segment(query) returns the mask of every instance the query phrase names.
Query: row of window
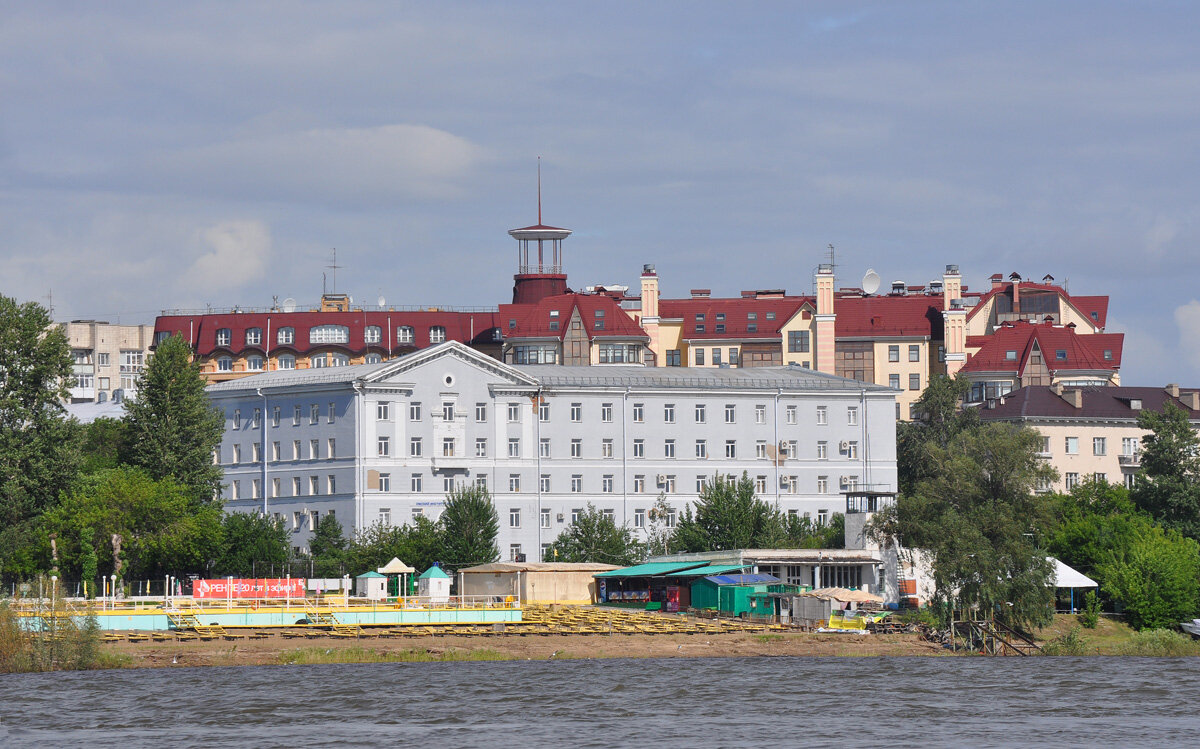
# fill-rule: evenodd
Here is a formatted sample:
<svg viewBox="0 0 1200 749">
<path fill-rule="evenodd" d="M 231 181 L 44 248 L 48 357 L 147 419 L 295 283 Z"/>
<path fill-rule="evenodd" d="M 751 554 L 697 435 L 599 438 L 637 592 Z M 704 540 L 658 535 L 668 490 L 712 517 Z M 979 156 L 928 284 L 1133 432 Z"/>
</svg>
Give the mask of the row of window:
<svg viewBox="0 0 1200 749">
<path fill-rule="evenodd" d="M 350 355 L 338 352 L 317 353 L 307 358 L 309 368 L 343 367 L 351 365 Z M 245 371 L 264 371 L 266 361 L 262 355 L 253 354 L 245 357 Z M 277 356 L 275 368 L 279 370 L 292 370 L 296 368 L 297 357 L 291 354 L 282 354 Z M 216 368 L 218 372 L 233 372 L 234 359 L 229 356 L 219 356 L 216 360 Z M 382 362 L 382 356 L 377 353 L 368 353 L 364 355 L 364 364 L 376 364 Z"/>
<path fill-rule="evenodd" d="M 585 411 L 583 402 L 572 402 L 569 407 L 570 422 L 583 424 Z M 517 423 L 521 421 L 522 403 L 508 403 L 505 409 L 508 423 Z M 376 404 L 377 421 L 391 420 L 391 402 L 381 401 Z M 695 404 L 693 410 L 694 423 L 707 423 L 708 404 Z M 737 423 L 737 404 L 725 404 L 723 409 L 724 423 L 729 424 Z M 669 424 L 676 423 L 676 403 L 663 404 L 663 422 Z M 634 403 L 631 410 L 633 423 L 645 423 L 645 403 Z M 538 405 L 538 417 L 541 422 L 549 422 L 551 418 L 551 404 L 543 399 Z M 767 424 L 767 404 L 754 405 L 754 421 L 758 424 Z M 612 423 L 614 403 L 600 404 L 600 422 Z M 479 423 L 487 422 L 488 408 L 486 403 L 475 403 L 475 421 Z M 788 405 L 785 409 L 785 422 L 793 426 L 798 423 L 798 406 Z M 846 410 L 846 423 L 853 426 L 858 424 L 859 406 L 848 406 Z M 816 425 L 828 425 L 828 406 L 816 406 Z M 409 407 L 409 421 L 421 421 L 421 402 L 410 402 Z M 445 400 L 442 404 L 442 419 L 450 420 L 454 419 L 455 403 Z"/>
<path fill-rule="evenodd" d="M 108 376 L 103 376 L 97 377 L 91 374 L 80 374 L 74 376 L 74 387 L 79 388 L 85 388 L 89 389 L 95 387 L 96 383 L 99 382 L 99 389 L 106 391 L 111 389 L 111 378 Z M 139 375 L 120 375 L 120 387 L 125 390 L 130 391 L 135 390 L 139 379 Z"/>
<path fill-rule="evenodd" d="M 121 371 L 136 371 L 141 369 L 144 364 L 144 352 L 140 350 L 121 350 L 119 354 Z M 92 365 L 92 349 L 74 349 L 72 353 L 73 363 L 77 365 Z M 101 352 L 96 355 L 96 366 L 103 367 L 111 366 L 110 352 Z"/>
<path fill-rule="evenodd" d="M 1141 440 L 1137 437 L 1123 437 L 1122 442 L 1122 456 L 1136 456 L 1141 450 Z M 1097 456 L 1107 456 L 1107 437 L 1092 437 L 1092 455 Z M 1066 436 L 1064 440 L 1064 454 L 1073 455 L 1079 454 L 1079 436 Z M 1043 436 L 1042 441 L 1042 453 L 1047 455 L 1051 454 L 1051 437 Z"/>
<path fill-rule="evenodd" d="M 922 389 L 921 382 L 921 375 L 918 373 L 910 373 L 908 380 L 908 389 L 912 391 L 919 391 Z M 893 373 L 889 375 L 889 387 L 897 390 L 901 389 L 901 375 Z"/>
<path fill-rule="evenodd" d="M 309 424 L 317 424 L 321 417 L 321 404 L 309 404 L 307 411 Z M 305 412 L 305 407 L 298 404 L 293 406 L 292 419 L 292 426 L 300 426 Z M 240 409 L 234 409 L 229 418 L 233 430 L 239 430 L 242 426 L 242 414 Z M 256 429 L 261 426 L 262 412 L 261 408 L 254 408 L 249 423 L 250 427 Z M 332 424 L 336 422 L 336 402 L 329 401 L 326 407 L 326 413 L 327 423 Z M 280 406 L 274 406 L 271 413 L 272 427 L 279 427 L 281 423 L 282 411 Z"/>
<path fill-rule="evenodd" d="M 677 474 L 660 474 L 650 478 L 654 483 L 654 491 L 666 494 L 677 493 Z M 779 491 L 788 494 L 798 494 L 800 490 L 799 476 L 794 475 L 779 476 Z M 859 475 L 845 475 L 838 478 L 839 491 L 853 491 L 859 487 Z M 392 477 L 390 473 L 379 473 L 377 481 L 373 486 L 379 493 L 390 493 L 392 489 Z M 440 490 L 447 493 L 462 488 L 465 482 L 452 476 L 443 476 Z M 615 494 L 615 475 L 605 473 L 601 478 L 599 490 L 601 494 Z M 647 474 L 634 474 L 631 494 L 647 494 Z M 411 473 L 409 487 L 411 493 L 420 493 L 424 491 L 426 475 L 419 473 Z M 522 474 L 508 474 L 507 487 L 509 493 L 522 493 Z M 575 474 L 570 477 L 569 493 L 585 493 L 583 474 Z M 830 475 L 820 475 L 816 477 L 815 494 L 828 494 L 830 487 Z M 551 474 L 540 474 L 538 482 L 538 493 L 553 493 Z M 698 495 L 714 480 L 714 476 L 700 474 L 695 476 L 695 491 Z M 756 492 L 763 494 L 768 493 L 768 475 L 759 475 L 754 478 Z M 487 474 L 477 474 L 470 483 L 480 489 L 489 490 Z M 299 478 L 293 478 L 296 487 L 300 487 Z M 730 473 L 729 480 L 737 480 L 736 476 Z M 279 479 L 274 479 L 275 488 L 278 489 Z"/>
<path fill-rule="evenodd" d="M 308 496 L 333 495 L 337 493 L 337 486 L 336 475 L 329 474 L 325 476 L 313 475 L 305 477 L 293 476 L 290 483 L 291 494 L 287 495 L 283 493 L 288 487 L 281 478 L 272 478 L 271 489 L 271 498 L 277 498 L 287 496 L 297 497 Z M 243 495 L 242 480 L 232 480 L 229 485 L 229 498 L 233 500 L 246 499 L 262 499 L 262 480 L 254 477 L 249 483 L 250 493 L 249 498 Z M 303 493 L 307 487 L 307 494 Z"/>
<path fill-rule="evenodd" d="M 1066 491 L 1071 491 L 1080 485 L 1081 481 L 1081 474 L 1076 472 L 1066 472 L 1064 475 L 1064 484 Z M 1126 489 L 1133 489 L 1136 481 L 1136 474 L 1132 473 L 1128 473 L 1124 475 L 1124 484 Z M 1102 472 L 1098 472 L 1089 475 L 1093 480 L 1102 483 L 1107 483 L 1107 474 Z M 1050 491 L 1051 486 L 1047 483 L 1038 488 L 1043 491 Z"/>
<path fill-rule="evenodd" d="M 309 344 L 349 344 L 349 327 L 340 325 L 327 324 L 309 327 Z M 369 344 L 383 342 L 383 330 L 381 326 L 369 325 L 364 328 L 364 342 Z M 276 330 L 276 344 L 287 345 L 295 343 L 295 327 L 283 327 Z M 412 326 L 401 326 L 396 329 L 396 342 L 402 344 L 410 344 L 414 342 L 415 330 Z M 245 345 L 263 345 L 263 329 L 255 327 L 245 330 Z M 230 346 L 232 342 L 232 330 L 228 328 L 221 328 L 216 331 L 216 346 Z M 430 326 L 429 331 L 430 343 L 440 343 L 446 341 L 446 328 L 442 326 Z"/>
<path fill-rule="evenodd" d="M 272 442 L 271 455 L 271 462 L 296 461 L 303 460 L 302 448 L 303 444 L 301 440 L 293 440 L 290 458 L 284 458 L 282 454 L 282 446 L 280 441 Z M 312 439 L 307 442 L 309 447 L 308 460 L 321 460 L 320 450 L 321 440 Z M 261 443 L 256 442 L 250 444 L 251 450 L 250 463 L 259 463 L 262 459 Z M 325 441 L 326 447 L 325 459 L 335 459 L 337 455 L 335 438 L 329 438 Z M 231 464 L 236 465 L 242 462 L 242 449 L 240 444 L 232 444 L 231 449 Z M 213 464 L 220 464 L 220 447 L 213 454 Z"/>
<path fill-rule="evenodd" d="M 764 440 L 755 440 L 755 459 L 776 459 L 777 455 L 787 459 L 796 460 L 798 455 L 798 440 L 781 441 L 776 451 Z M 442 437 L 440 447 L 440 457 L 460 457 L 464 455 L 459 450 L 457 437 Z M 850 460 L 857 460 L 859 453 L 857 440 L 845 440 L 838 445 L 838 452 Z M 377 437 L 377 457 L 392 457 L 392 436 L 381 435 Z M 569 456 L 574 459 L 584 458 L 584 438 L 570 438 Z M 410 437 L 408 455 L 412 457 L 421 457 L 424 453 L 424 437 Z M 488 438 L 475 438 L 474 447 L 474 458 L 489 458 Z M 614 439 L 605 437 L 601 442 L 600 459 L 614 459 Z M 507 441 L 507 457 L 512 458 L 522 457 L 520 438 L 512 437 Z M 694 444 L 696 460 L 709 458 L 708 439 L 696 439 Z M 633 439 L 631 457 L 635 459 L 644 459 L 646 455 L 645 439 Z M 673 459 L 677 457 L 676 451 L 677 439 L 665 439 L 663 445 L 663 459 Z M 541 438 L 538 445 L 540 458 L 553 458 L 552 442 L 550 438 Z M 737 440 L 729 439 L 724 441 L 724 456 L 728 459 L 738 458 Z M 819 440 L 816 444 L 816 460 L 829 460 L 829 442 Z M 299 440 L 295 444 L 298 452 Z"/>
</svg>

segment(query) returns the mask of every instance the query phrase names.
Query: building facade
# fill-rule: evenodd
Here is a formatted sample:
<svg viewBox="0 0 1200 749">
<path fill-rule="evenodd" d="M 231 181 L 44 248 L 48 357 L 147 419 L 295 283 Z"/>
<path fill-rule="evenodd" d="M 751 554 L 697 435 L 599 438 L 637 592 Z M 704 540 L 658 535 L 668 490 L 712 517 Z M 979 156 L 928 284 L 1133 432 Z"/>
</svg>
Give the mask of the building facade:
<svg viewBox="0 0 1200 749">
<path fill-rule="evenodd" d="M 124 325 L 92 320 L 76 320 L 58 324 L 66 336 L 71 349 L 74 379 L 70 387 L 70 402 L 75 403 L 102 402 L 121 399 L 135 394 L 140 376 L 151 351 L 153 325 Z"/>
<path fill-rule="evenodd" d="M 1182 389 L 1175 384 L 1162 388 L 1113 386 L 1099 387 L 1067 387 L 1055 385 L 1025 387 L 986 401 L 980 409 L 981 419 L 1019 423 L 1032 427 L 1042 435 L 1043 445 L 1039 455 L 1059 471 L 1058 481 L 1040 488 L 1044 491 L 1068 492 L 1085 480 L 1092 479 L 1133 487 L 1139 469 L 1142 440 L 1146 433 L 1136 422 L 1143 410 L 1160 411 L 1169 403 L 1185 410 L 1195 428 L 1200 429 L 1200 390 Z"/>
<path fill-rule="evenodd" d="M 684 371 L 633 366 L 596 367 L 504 364 L 462 344 L 450 342 L 384 364 L 264 374 L 209 386 L 210 397 L 226 416 L 225 437 L 215 458 L 225 470 L 223 493 L 230 511 L 267 512 L 286 521 L 298 548 L 305 548 L 315 520 L 334 513 L 348 530 L 376 523 L 403 525 L 418 515 L 439 516 L 447 492 L 466 484 L 487 488 L 498 508 L 502 557 L 541 561 L 542 552 L 589 502 L 644 537 L 648 530 L 651 508 L 660 494 L 679 513 L 716 475 L 751 476 L 760 496 L 786 511 L 821 521 L 842 510 L 844 490 L 869 486 L 892 492 L 896 485 L 894 391 L 793 366 L 735 370 Z"/>
</svg>

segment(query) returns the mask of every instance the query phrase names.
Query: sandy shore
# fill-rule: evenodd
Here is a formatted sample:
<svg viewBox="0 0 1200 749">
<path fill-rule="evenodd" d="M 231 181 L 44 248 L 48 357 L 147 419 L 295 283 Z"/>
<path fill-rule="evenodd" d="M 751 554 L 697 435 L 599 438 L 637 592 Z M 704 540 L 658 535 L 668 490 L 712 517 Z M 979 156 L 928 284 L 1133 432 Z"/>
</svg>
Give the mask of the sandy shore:
<svg viewBox="0 0 1200 749">
<path fill-rule="evenodd" d="M 446 635 L 415 638 L 318 638 L 297 640 L 274 636 L 259 640 L 142 643 L 119 642 L 103 645 L 106 651 L 128 658 L 127 668 L 251 665 L 266 665 L 287 662 L 287 656 L 298 651 L 329 651 L 335 661 L 341 653 L 404 654 L 414 652 L 428 654 L 432 659 L 469 660 L 471 651 L 485 650 L 496 659 L 525 660 L 556 658 L 639 658 L 818 656 L 925 656 L 949 654 L 942 648 L 913 634 L 868 636 L 797 633 L 761 635 L 748 632 L 716 635 L 559 635 L 537 636 L 504 635 L 487 637 Z"/>
</svg>

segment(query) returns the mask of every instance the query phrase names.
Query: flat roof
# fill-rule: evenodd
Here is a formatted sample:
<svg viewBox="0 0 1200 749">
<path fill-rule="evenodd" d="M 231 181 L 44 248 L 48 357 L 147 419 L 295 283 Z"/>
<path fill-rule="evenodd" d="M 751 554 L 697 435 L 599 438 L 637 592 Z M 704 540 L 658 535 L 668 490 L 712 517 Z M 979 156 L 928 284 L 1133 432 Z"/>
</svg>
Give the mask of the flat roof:
<svg viewBox="0 0 1200 749">
<path fill-rule="evenodd" d="M 710 565 L 674 573 L 674 576 L 683 577 L 698 577 L 731 573 L 737 573 L 753 565 L 747 564 L 727 564 L 723 565 Z"/>
<path fill-rule="evenodd" d="M 526 572 L 581 572 L 590 571 L 603 572 L 619 569 L 615 565 L 599 563 L 578 563 L 556 562 L 528 563 L 506 562 L 496 562 L 459 569 L 461 573 L 492 573 L 525 571 Z"/>
<path fill-rule="evenodd" d="M 659 576 L 700 567 L 707 566 L 707 561 L 692 561 L 688 562 L 658 562 L 646 563 L 629 567 L 598 573 L 593 577 L 603 578 L 644 577 Z"/>
</svg>

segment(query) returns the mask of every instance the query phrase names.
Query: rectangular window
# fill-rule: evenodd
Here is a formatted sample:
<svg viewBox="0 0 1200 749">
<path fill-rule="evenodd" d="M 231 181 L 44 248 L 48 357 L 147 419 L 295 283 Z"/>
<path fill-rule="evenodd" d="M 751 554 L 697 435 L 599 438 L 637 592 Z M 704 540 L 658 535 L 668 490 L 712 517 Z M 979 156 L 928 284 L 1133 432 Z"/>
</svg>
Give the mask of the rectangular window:
<svg viewBox="0 0 1200 749">
<path fill-rule="evenodd" d="M 549 493 L 551 490 L 551 478 L 550 474 L 541 474 L 539 478 L 539 490 L 543 493 Z M 543 510 L 543 512 L 548 512 L 548 510 Z M 547 525 L 542 527 L 548 527 Z"/>
<path fill-rule="evenodd" d="M 664 404 L 664 423 L 670 424 L 675 422 L 675 408 L 674 404 Z"/>
<path fill-rule="evenodd" d="M 281 488 L 281 478 L 273 478 L 271 486 L 271 497 L 276 498 L 280 496 Z"/>
<path fill-rule="evenodd" d="M 858 425 L 858 418 L 859 414 L 857 406 L 852 406 L 847 408 L 847 425 L 854 426 Z"/>
<path fill-rule="evenodd" d="M 573 508 L 570 513 L 570 524 L 574 525 L 578 523 L 581 516 L 583 512 L 583 508 Z"/>
<path fill-rule="evenodd" d="M 908 348 L 908 358 L 909 362 L 920 362 L 920 344 L 911 344 Z"/>
<path fill-rule="evenodd" d="M 786 443 L 787 448 L 785 452 L 787 459 L 794 460 L 798 457 L 798 440 L 791 440 Z"/>
<path fill-rule="evenodd" d="M 320 409 L 319 404 L 310 404 L 309 423 L 312 424 L 317 424 L 320 419 Z"/>
<path fill-rule="evenodd" d="M 336 476 L 332 474 L 327 476 L 327 494 L 336 494 Z"/>
<path fill-rule="evenodd" d="M 766 405 L 755 405 L 755 424 L 766 424 Z"/>
<path fill-rule="evenodd" d="M 705 350 L 701 348 L 697 348 L 695 351 L 695 364 L 698 366 L 705 366 Z"/>
<path fill-rule="evenodd" d="M 681 350 L 678 349 L 666 350 L 666 366 L 671 367 L 677 367 L 681 366 Z"/>
<path fill-rule="evenodd" d="M 488 486 L 487 478 L 487 474 L 477 474 L 475 480 L 475 487 L 481 490 L 486 491 Z"/>
<path fill-rule="evenodd" d="M 858 441 L 847 441 L 847 448 L 846 452 L 847 458 L 853 460 L 858 458 Z"/>
<path fill-rule="evenodd" d="M 508 438 L 508 457 L 513 458 L 520 458 L 520 438 Z"/>
<path fill-rule="evenodd" d="M 574 474 L 571 478 L 571 493 L 581 493 L 583 490 L 583 479 L 581 474 Z"/>
<path fill-rule="evenodd" d="M 336 414 L 336 406 L 334 402 L 329 402 L 327 406 L 327 423 L 331 424 L 335 422 Z"/>
<path fill-rule="evenodd" d="M 674 459 L 676 455 L 675 450 L 675 439 L 668 439 L 664 441 L 664 458 L 669 459 Z"/>
<path fill-rule="evenodd" d="M 442 440 L 443 452 L 442 457 L 455 457 L 455 438 L 451 437 L 444 437 Z"/>
<path fill-rule="evenodd" d="M 817 406 L 816 411 L 816 425 L 828 425 L 828 406 Z"/>
<path fill-rule="evenodd" d="M 819 475 L 817 479 L 817 494 L 828 494 L 828 476 L 824 475 Z"/>
<path fill-rule="evenodd" d="M 293 477 L 292 486 L 293 496 L 297 497 L 301 496 L 302 490 L 302 481 L 300 477 Z"/>
<path fill-rule="evenodd" d="M 707 447 L 706 440 L 696 440 L 695 445 L 695 454 L 697 459 L 707 459 Z"/>
<path fill-rule="evenodd" d="M 601 420 L 605 423 L 610 423 L 613 419 L 613 403 L 603 403 L 601 407 Z"/>
<path fill-rule="evenodd" d="M 572 438 L 570 446 L 570 457 L 577 459 L 582 458 L 582 438 Z"/>
<path fill-rule="evenodd" d="M 817 460 L 828 460 L 828 441 L 817 441 L 817 452 L 816 454 Z"/>
<path fill-rule="evenodd" d="M 804 330 L 802 331 L 789 331 L 788 336 L 788 350 L 792 353 L 808 353 L 810 350 L 810 335 L 809 331 Z"/>
<path fill-rule="evenodd" d="M 510 528 L 521 528 L 521 512 L 519 508 L 510 508 L 509 513 L 509 524 Z"/>
<path fill-rule="evenodd" d="M 422 476 L 419 474 L 412 474 L 410 484 L 411 492 L 416 493 L 422 492 Z"/>
<path fill-rule="evenodd" d="M 724 410 L 724 420 L 726 424 L 732 424 L 736 422 L 736 406 L 733 404 L 726 404 Z"/>
<path fill-rule="evenodd" d="M 240 481 L 231 481 L 230 488 L 230 495 L 231 499 L 235 500 L 240 499 Z"/>
<path fill-rule="evenodd" d="M 327 458 L 332 459 L 336 458 L 336 438 L 327 438 Z"/>
<path fill-rule="evenodd" d="M 1104 456 L 1107 454 L 1106 449 L 1106 437 L 1093 437 L 1093 454 L 1096 456 Z"/>
<path fill-rule="evenodd" d="M 486 458 L 488 453 L 487 448 L 487 438 L 476 438 L 475 443 L 475 457 Z"/>
<path fill-rule="evenodd" d="M 261 479 L 252 479 L 252 498 L 256 499 L 261 498 Z"/>
<path fill-rule="evenodd" d="M 676 475 L 665 475 L 663 482 L 663 487 L 664 493 L 675 493 L 676 479 Z"/>
<path fill-rule="evenodd" d="M 540 438 L 539 447 L 539 456 L 543 458 L 551 458 L 551 442 L 550 438 Z"/>
<path fill-rule="evenodd" d="M 755 455 L 756 459 L 767 459 L 767 445 L 766 440 L 756 440 L 755 449 Z"/>
<path fill-rule="evenodd" d="M 705 423 L 706 415 L 706 407 L 702 404 L 695 405 L 694 413 L 695 423 Z"/>
<path fill-rule="evenodd" d="M 519 493 L 521 490 L 520 474 L 509 474 L 508 489 L 510 493 Z"/>
<path fill-rule="evenodd" d="M 722 352 L 720 348 L 712 348 L 712 364 L 715 366 L 720 366 L 722 362 Z M 717 332 L 723 332 L 723 328 L 725 326 L 717 326 L 722 329 Z"/>
<path fill-rule="evenodd" d="M 638 474 L 634 476 L 633 483 L 633 493 L 645 493 L 645 475 Z"/>
<path fill-rule="evenodd" d="M 391 492 L 390 483 L 390 473 L 379 473 L 378 491 L 383 492 Z"/>
<path fill-rule="evenodd" d="M 421 421 L 422 415 L 421 402 L 412 402 L 409 406 L 409 420 L 412 421 L 417 422 Z"/>
<path fill-rule="evenodd" d="M 1126 456 L 1136 455 L 1139 451 L 1140 447 L 1140 438 L 1135 438 L 1126 437 L 1122 439 L 1122 454 Z"/>
<path fill-rule="evenodd" d="M 1069 436 L 1065 438 L 1065 453 L 1069 455 L 1078 454 L 1078 438 Z"/>
<path fill-rule="evenodd" d="M 899 362 L 900 352 L 900 348 L 898 344 L 888 345 L 888 362 Z"/>
<path fill-rule="evenodd" d="M 518 403 L 507 403 L 507 421 L 510 423 L 518 423 L 520 420 L 520 407 Z"/>
<path fill-rule="evenodd" d="M 614 489 L 614 476 L 611 474 L 605 474 L 602 478 L 602 493 L 613 493 Z"/>
<path fill-rule="evenodd" d="M 794 425 L 798 423 L 798 406 L 790 405 L 785 408 L 785 415 L 786 423 L 790 425 Z"/>
<path fill-rule="evenodd" d="M 320 493 L 319 489 L 320 481 L 318 476 L 309 476 L 310 491 L 310 495 L 314 496 L 318 496 Z"/>
<path fill-rule="evenodd" d="M 272 444 L 272 455 L 271 459 L 273 462 L 277 462 L 281 460 L 281 443 L 275 440 Z"/>
<path fill-rule="evenodd" d="M 908 389 L 911 391 L 919 391 L 921 388 L 921 383 L 920 374 L 916 373 L 911 373 L 909 376 L 909 382 Z"/>
<path fill-rule="evenodd" d="M 645 445 L 643 439 L 635 439 L 633 442 L 633 458 L 645 458 Z"/>
<path fill-rule="evenodd" d="M 261 449 L 261 444 L 257 442 L 252 443 L 252 462 L 258 463 L 262 461 Z"/>
<path fill-rule="evenodd" d="M 1075 489 L 1079 484 L 1079 473 L 1075 472 L 1067 472 L 1065 475 L 1065 487 L 1067 491 Z"/>
<path fill-rule="evenodd" d="M 453 402 L 443 402 L 442 409 L 442 417 L 443 421 L 453 421 L 454 419 L 455 406 Z"/>
<path fill-rule="evenodd" d="M 510 561 L 523 561 L 522 545 L 518 543 L 510 544 Z"/>
<path fill-rule="evenodd" d="M 422 454 L 422 439 L 419 437 L 412 437 L 410 440 L 410 457 L 420 457 Z"/>
<path fill-rule="evenodd" d="M 582 403 L 572 403 L 570 407 L 570 418 L 571 422 L 576 423 L 582 422 Z"/>
<path fill-rule="evenodd" d="M 540 528 L 547 529 L 551 527 L 551 511 L 547 508 L 540 509 Z"/>
<path fill-rule="evenodd" d="M 550 404 L 545 401 L 541 401 L 538 406 L 538 410 L 539 420 L 544 423 L 550 421 Z"/>
<path fill-rule="evenodd" d="M 640 403 L 634 403 L 632 411 L 632 418 L 633 422 L 638 423 L 644 422 L 644 404 Z"/>
<path fill-rule="evenodd" d="M 725 444 L 725 457 L 728 459 L 736 459 L 736 440 L 727 440 Z"/>
<path fill-rule="evenodd" d="M 301 440 L 293 440 L 292 445 L 293 448 L 292 453 L 292 460 L 297 461 L 302 460 L 301 447 Z"/>
<path fill-rule="evenodd" d="M 241 418 L 240 409 L 235 409 L 233 413 L 232 421 L 233 427 L 236 430 L 241 428 Z"/>
<path fill-rule="evenodd" d="M 1092 478 L 1099 483 L 1107 483 L 1107 473 L 1098 472 L 1094 473 Z"/>
<path fill-rule="evenodd" d="M 889 374 L 889 387 L 897 390 L 901 389 L 900 375 L 896 373 L 891 373 L 893 374 Z"/>
<path fill-rule="evenodd" d="M 320 458 L 319 451 L 319 439 L 311 439 L 310 442 L 310 452 L 309 456 L 310 460 L 316 460 Z"/>
<path fill-rule="evenodd" d="M 477 423 L 482 423 L 487 421 L 487 403 L 475 403 L 475 419 Z"/>
<path fill-rule="evenodd" d="M 251 428 L 257 429 L 261 427 L 261 409 L 255 408 L 253 412 Z"/>
<path fill-rule="evenodd" d="M 767 490 L 767 477 L 764 475 L 758 475 L 755 479 L 755 491 L 759 494 L 765 494 Z"/>
<path fill-rule="evenodd" d="M 386 457 L 390 455 L 390 438 L 386 436 L 381 436 L 377 438 L 377 455 L 381 457 Z"/>
<path fill-rule="evenodd" d="M 634 509 L 634 528 L 644 528 L 646 525 L 646 513 L 644 509 Z"/>
<path fill-rule="evenodd" d="M 612 459 L 614 456 L 614 444 L 613 439 L 607 438 L 602 440 L 602 444 L 601 457 L 605 459 Z"/>
<path fill-rule="evenodd" d="M 272 427 L 279 427 L 281 419 L 281 408 L 277 406 L 272 409 Z"/>
<path fill-rule="evenodd" d="M 302 413 L 302 407 L 299 405 L 295 405 L 293 411 L 293 417 L 292 422 L 293 426 L 299 426 L 301 421 Z"/>
</svg>

